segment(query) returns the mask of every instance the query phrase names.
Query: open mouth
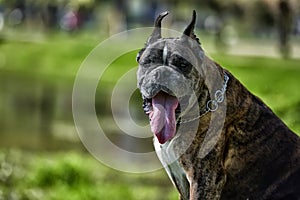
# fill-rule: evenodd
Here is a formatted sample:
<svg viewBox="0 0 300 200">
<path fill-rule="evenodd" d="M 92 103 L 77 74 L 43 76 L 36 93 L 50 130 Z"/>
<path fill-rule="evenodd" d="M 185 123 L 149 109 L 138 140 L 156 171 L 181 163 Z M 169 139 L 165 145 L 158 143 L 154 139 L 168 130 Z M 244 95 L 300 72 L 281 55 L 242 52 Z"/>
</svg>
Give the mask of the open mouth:
<svg viewBox="0 0 300 200">
<path fill-rule="evenodd" d="M 163 144 L 174 137 L 176 133 L 176 129 L 179 127 L 179 122 L 177 123 L 179 119 L 181 111 L 179 101 L 176 97 L 164 92 L 160 91 L 160 92 L 150 99 L 144 98 L 143 107 L 144 111 L 149 117 L 151 130 L 155 135 L 160 143 Z"/>
</svg>

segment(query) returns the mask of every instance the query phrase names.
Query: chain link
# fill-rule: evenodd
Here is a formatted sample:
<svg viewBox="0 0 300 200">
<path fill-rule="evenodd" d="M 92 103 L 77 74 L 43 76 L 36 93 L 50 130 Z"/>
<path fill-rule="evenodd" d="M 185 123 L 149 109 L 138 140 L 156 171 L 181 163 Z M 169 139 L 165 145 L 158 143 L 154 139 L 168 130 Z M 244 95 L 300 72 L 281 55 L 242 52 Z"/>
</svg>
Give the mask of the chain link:
<svg viewBox="0 0 300 200">
<path fill-rule="evenodd" d="M 214 99 L 208 101 L 206 105 L 206 109 L 204 113 L 193 118 L 185 120 L 180 121 L 180 123 L 187 123 L 195 120 L 200 118 L 210 112 L 213 112 L 217 110 L 219 106 L 219 104 L 223 102 L 225 97 L 225 93 L 227 88 L 227 84 L 229 80 L 229 76 L 224 72 L 224 83 L 222 89 L 215 92 Z"/>
</svg>

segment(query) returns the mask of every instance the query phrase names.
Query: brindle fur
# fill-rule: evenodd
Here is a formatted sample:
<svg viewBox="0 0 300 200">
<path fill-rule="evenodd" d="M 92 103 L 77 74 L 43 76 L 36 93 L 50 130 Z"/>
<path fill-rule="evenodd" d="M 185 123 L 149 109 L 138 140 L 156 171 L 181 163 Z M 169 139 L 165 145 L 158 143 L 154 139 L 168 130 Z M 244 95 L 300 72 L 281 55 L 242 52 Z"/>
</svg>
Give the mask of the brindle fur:
<svg viewBox="0 0 300 200">
<path fill-rule="evenodd" d="M 226 115 L 225 122 L 220 135 L 214 148 L 204 157 L 199 156 L 203 141 L 206 135 L 211 119 L 216 123 L 220 123 L 223 121 L 217 119 L 223 114 L 221 109 L 211 112 L 201 117 L 197 133 L 192 143 L 178 161 L 185 172 L 189 185 L 185 187 L 178 186 L 178 180 L 173 180 L 178 189 L 180 194 L 180 198 L 186 200 L 190 199 L 213 200 L 217 199 L 228 200 L 238 200 L 242 199 L 257 200 L 263 199 L 274 200 L 284 199 L 289 200 L 300 200 L 300 138 L 288 128 L 260 99 L 249 92 L 232 74 L 204 55 L 201 68 L 206 70 L 208 75 L 207 80 L 214 80 L 213 76 L 217 74 L 222 77 L 225 72 L 229 77 L 226 93 Z M 197 85 L 199 92 L 198 101 L 200 109 L 205 108 L 207 100 L 210 99 L 208 88 L 201 78 L 201 74 L 195 74 L 193 78 L 197 77 L 198 81 Z M 187 127 L 185 133 L 181 133 L 181 140 L 175 143 L 176 148 L 180 149 L 185 142 L 184 138 L 189 136 L 189 131 Z"/>
<path fill-rule="evenodd" d="M 225 123 L 220 137 L 215 147 L 207 156 L 202 159 L 197 156 L 212 116 L 206 114 L 200 121 L 199 130 L 192 144 L 186 152 L 179 160 L 190 179 L 190 199 L 226 199 L 230 200 L 235 199 L 268 199 L 272 200 L 279 199 L 295 200 L 300 199 L 300 142 L 299 137 L 295 134 L 258 98 L 249 92 L 235 77 L 215 63 L 211 61 L 208 64 L 216 66 L 222 71 L 226 71 L 230 78 L 226 94 L 227 108 Z M 216 118 L 219 114 L 213 114 Z"/>
</svg>

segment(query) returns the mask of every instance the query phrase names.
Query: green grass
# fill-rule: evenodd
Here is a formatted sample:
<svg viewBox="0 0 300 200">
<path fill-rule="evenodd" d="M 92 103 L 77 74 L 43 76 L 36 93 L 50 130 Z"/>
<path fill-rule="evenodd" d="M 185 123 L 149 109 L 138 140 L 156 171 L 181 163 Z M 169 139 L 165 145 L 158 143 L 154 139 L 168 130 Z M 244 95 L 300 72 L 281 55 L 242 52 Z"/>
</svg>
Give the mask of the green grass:
<svg viewBox="0 0 300 200">
<path fill-rule="evenodd" d="M 141 200 L 139 199 L 152 200 L 169 199 L 177 194 L 163 171 L 139 175 L 135 174 L 127 174 L 118 172 L 103 166 L 88 154 L 76 152 L 58 152 L 54 153 L 46 152 L 34 153 L 26 152 L 22 152 L 18 150 L 0 150 L 0 199 L 10 199 L 10 196 L 15 196 L 15 199 L 42 200 L 83 200 L 81 199 L 96 200 L 108 199 L 115 200 L 123 199 L 132 200 Z"/>
<path fill-rule="evenodd" d="M 48 42 L 44 43 L 16 42 L 10 42 L 1 45 L 0 50 L 5 60 L 4 66 L 0 67 L 2 71 L 11 72 L 22 73 L 29 76 L 42 76 L 47 79 L 58 78 L 66 78 L 71 77 L 75 75 L 85 55 L 91 50 L 92 46 L 85 46 L 81 44 L 65 42 L 61 44 Z"/>
</svg>

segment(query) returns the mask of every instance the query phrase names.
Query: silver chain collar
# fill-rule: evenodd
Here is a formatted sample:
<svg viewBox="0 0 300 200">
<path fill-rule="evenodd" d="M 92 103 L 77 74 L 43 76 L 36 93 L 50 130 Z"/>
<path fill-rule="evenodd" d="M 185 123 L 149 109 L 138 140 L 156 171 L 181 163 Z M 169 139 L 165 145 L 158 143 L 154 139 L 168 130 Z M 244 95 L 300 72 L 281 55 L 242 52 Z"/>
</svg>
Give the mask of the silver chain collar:
<svg viewBox="0 0 300 200">
<path fill-rule="evenodd" d="M 227 84 L 229 80 L 229 76 L 224 72 L 224 83 L 222 89 L 217 90 L 214 95 L 214 99 L 209 100 L 206 104 L 206 108 L 204 113 L 197 116 L 193 118 L 185 120 L 181 120 L 181 119 L 176 122 L 180 121 L 180 123 L 187 123 L 195 120 L 200 118 L 210 112 L 214 112 L 215 111 L 219 108 L 219 104 L 223 102 L 225 98 L 225 93 L 227 88 Z"/>
</svg>

